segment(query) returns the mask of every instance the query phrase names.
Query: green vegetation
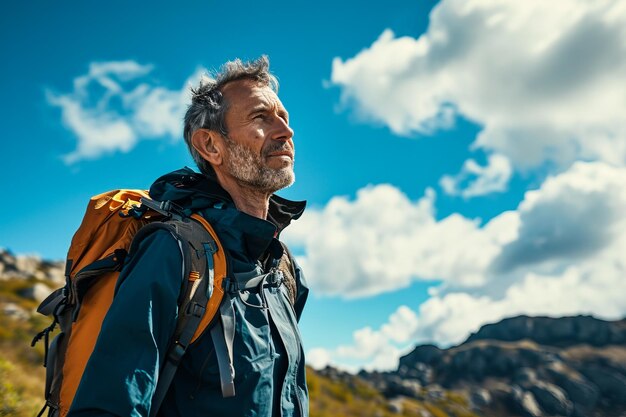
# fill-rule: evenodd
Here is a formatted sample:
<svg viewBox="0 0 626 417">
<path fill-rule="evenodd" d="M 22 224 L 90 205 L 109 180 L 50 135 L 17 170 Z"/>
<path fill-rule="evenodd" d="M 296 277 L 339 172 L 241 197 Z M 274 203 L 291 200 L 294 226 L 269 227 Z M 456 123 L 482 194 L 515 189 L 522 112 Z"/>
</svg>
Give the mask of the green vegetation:
<svg viewBox="0 0 626 417">
<path fill-rule="evenodd" d="M 45 371 L 42 365 L 43 361 L 43 348 L 41 344 L 35 348 L 30 348 L 30 343 L 34 335 L 49 324 L 49 319 L 32 313 L 38 303 L 19 296 L 21 291 L 37 282 L 36 280 L 13 279 L 5 281 L 0 281 L 0 417 L 8 416 L 17 417 L 34 417 L 44 404 L 43 398 Z M 7 306 L 12 306 L 12 310 L 20 312 L 11 314 L 7 311 Z"/>
<path fill-rule="evenodd" d="M 406 398 L 401 398 L 390 400 L 386 398 L 365 381 L 355 376 L 342 378 L 342 381 L 333 380 L 311 369 L 307 369 L 307 373 L 310 395 L 310 408 L 312 417 L 453 417 L 478 417 L 469 410 L 467 399 L 463 395 L 452 392 L 446 392 L 443 399 L 434 401 L 426 400 L 426 394 L 424 390 L 421 400 Z"/>
</svg>

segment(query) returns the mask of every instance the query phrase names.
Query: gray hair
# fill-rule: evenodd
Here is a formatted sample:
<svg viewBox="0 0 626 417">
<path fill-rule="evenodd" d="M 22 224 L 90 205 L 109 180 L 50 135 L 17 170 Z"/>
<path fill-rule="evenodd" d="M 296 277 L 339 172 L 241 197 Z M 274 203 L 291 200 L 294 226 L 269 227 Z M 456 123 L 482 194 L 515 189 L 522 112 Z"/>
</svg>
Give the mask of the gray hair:
<svg viewBox="0 0 626 417">
<path fill-rule="evenodd" d="M 225 115 L 229 104 L 222 94 L 223 87 L 230 82 L 246 79 L 256 81 L 260 85 L 269 87 L 277 94 L 279 85 L 277 78 L 269 72 L 269 59 L 265 54 L 253 61 L 243 62 L 239 59 L 226 62 L 219 71 L 202 77 L 198 86 L 191 88 L 192 99 L 184 118 L 184 139 L 195 162 L 202 173 L 206 175 L 214 176 L 214 171 L 210 163 L 203 158 L 194 147 L 191 140 L 194 132 L 199 129 L 207 129 L 215 131 L 228 138 L 228 132 L 225 121 Z"/>
</svg>

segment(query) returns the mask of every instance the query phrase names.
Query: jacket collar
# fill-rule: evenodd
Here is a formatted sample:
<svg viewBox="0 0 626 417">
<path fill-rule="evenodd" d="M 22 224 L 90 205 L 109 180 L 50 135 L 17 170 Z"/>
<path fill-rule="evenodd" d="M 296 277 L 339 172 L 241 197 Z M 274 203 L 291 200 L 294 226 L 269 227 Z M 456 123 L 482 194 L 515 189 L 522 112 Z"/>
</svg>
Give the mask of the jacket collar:
<svg viewBox="0 0 626 417">
<path fill-rule="evenodd" d="M 270 197 L 267 220 L 259 219 L 237 210 L 231 197 L 219 184 L 214 178 L 196 172 L 187 167 L 162 176 L 155 181 L 150 189 L 150 197 L 157 201 L 171 201 L 191 212 L 196 212 L 200 211 L 213 218 L 207 220 L 213 220 L 223 227 L 239 229 L 245 237 L 247 249 L 252 256 L 263 253 L 267 248 L 274 237 L 278 237 L 283 230 L 294 220 L 299 218 L 304 211 L 307 201 L 292 201 L 274 194 Z M 219 214 L 213 209 L 218 209 Z"/>
</svg>

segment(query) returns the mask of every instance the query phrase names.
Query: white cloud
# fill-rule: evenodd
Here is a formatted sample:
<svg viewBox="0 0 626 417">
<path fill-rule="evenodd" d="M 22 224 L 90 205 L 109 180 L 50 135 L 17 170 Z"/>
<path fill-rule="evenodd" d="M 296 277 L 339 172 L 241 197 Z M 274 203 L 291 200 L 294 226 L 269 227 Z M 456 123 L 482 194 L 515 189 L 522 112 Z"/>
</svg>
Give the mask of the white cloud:
<svg viewBox="0 0 626 417">
<path fill-rule="evenodd" d="M 389 318 L 388 322 L 383 325 L 377 330 L 367 327 L 357 330 L 353 334 L 353 343 L 349 345 L 341 345 L 334 349 L 314 348 L 307 352 L 307 363 L 316 369 L 320 369 L 330 364 L 351 372 L 355 372 L 359 369 L 374 370 L 390 370 L 397 367 L 397 361 L 400 355 L 405 353 L 410 345 L 409 341 L 417 329 L 417 318 L 414 312 L 406 306 L 400 306 Z M 345 361 L 357 362 L 361 365 L 347 365 Z"/>
<path fill-rule="evenodd" d="M 398 189 L 390 185 L 377 185 L 358 190 L 356 200 L 352 201 L 345 197 L 335 197 L 321 210 L 311 210 L 286 231 L 284 236 L 292 245 L 305 248 L 306 255 L 298 259 L 309 274 L 312 287 L 321 294 L 357 297 L 372 295 L 409 286 L 416 279 L 432 280 L 439 279 L 467 286 L 478 285 L 484 281 L 483 272 L 500 250 L 502 244 L 514 238 L 517 222 L 515 215 L 504 214 L 481 229 L 477 221 L 454 214 L 440 221 L 436 220 L 433 207 L 435 195 L 431 189 L 419 200 L 413 203 Z"/>
<path fill-rule="evenodd" d="M 332 358 L 330 352 L 323 348 L 313 348 L 307 352 L 306 356 L 306 360 L 307 364 L 314 368 L 319 370 L 324 368 L 331 363 Z"/>
<path fill-rule="evenodd" d="M 439 276 L 445 283 L 415 311 L 403 306 L 379 329 L 364 328 L 355 332 L 352 344 L 325 351 L 326 363 L 341 364 L 347 358 L 355 359 L 366 369 L 392 369 L 408 343 L 433 342 L 444 346 L 459 343 L 482 325 L 505 317 L 519 314 L 559 316 L 590 313 L 610 320 L 626 316 L 626 256 L 626 169 L 599 162 L 587 163 L 578 162 L 565 172 L 547 179 L 539 189 L 528 192 L 516 210 L 500 214 L 482 227 L 475 222 L 457 215 L 437 221 L 432 214 L 432 192 L 414 204 L 391 186 L 372 187 L 362 190 L 353 203 L 343 198 L 314 213 L 307 221 L 306 230 L 297 235 L 302 246 L 310 284 L 319 293 L 348 296 L 371 295 L 401 287 L 416 279 Z M 386 211 L 384 199 L 393 201 L 392 222 L 378 221 L 377 217 Z M 388 267 L 369 270 L 361 264 L 372 257 Z M 334 236 L 344 236 L 338 245 Z M 377 237 L 369 240 L 362 237 L 370 235 Z M 328 245 L 332 250 L 320 250 Z M 352 364 L 352 370 L 360 367 Z"/>
<path fill-rule="evenodd" d="M 499 154 L 493 154 L 488 156 L 487 166 L 480 166 L 474 159 L 468 159 L 464 164 L 460 173 L 455 176 L 443 176 L 440 180 L 440 184 L 442 188 L 447 194 L 454 195 L 460 195 L 467 198 L 484 195 L 494 192 L 502 192 L 506 191 L 509 180 L 512 174 L 512 168 L 509 159 Z"/>
<path fill-rule="evenodd" d="M 520 267 L 534 265 L 544 262 L 552 263 L 577 262 L 591 256 L 595 256 L 599 251 L 611 245 L 618 235 L 626 207 L 626 169 L 617 169 L 601 163 L 590 164 L 577 162 L 567 172 L 555 177 L 548 178 L 538 190 L 528 192 L 518 209 L 521 225 L 518 231 L 518 238 L 503 246 L 502 251 L 490 268 L 495 275 Z"/>
<path fill-rule="evenodd" d="M 174 139 L 182 138 L 182 121 L 188 97 L 187 84 L 199 77 L 199 71 L 188 79 L 183 88 L 179 90 L 172 90 L 156 85 L 147 77 L 153 68 L 148 65 L 142 65 L 133 61 L 121 61 L 117 62 L 98 62 L 90 64 L 88 73 L 78 77 L 73 81 L 73 92 L 62 94 L 47 91 L 46 96 L 49 103 L 60 108 L 64 125 L 75 134 L 78 140 L 77 147 L 74 151 L 64 156 L 65 163 L 70 164 L 82 159 L 91 159 L 116 151 L 127 152 L 133 148 L 139 140 L 167 137 Z"/>
<path fill-rule="evenodd" d="M 532 169 L 549 161 L 559 173 L 576 160 L 600 160 L 615 165 L 626 165 L 626 82 L 626 7 L 622 2 L 572 0 L 553 2 L 537 0 L 503 2 L 494 0 L 443 0 L 432 10 L 428 30 L 417 39 L 410 37 L 397 37 L 388 29 L 370 46 L 349 59 L 334 58 L 331 81 L 342 89 L 343 102 L 355 103 L 357 111 L 365 117 L 387 124 L 393 132 L 403 135 L 449 127 L 455 113 L 484 126 L 471 148 L 499 154 L 509 159 L 516 169 Z M 475 186 L 483 192 L 489 188 Z"/>
<path fill-rule="evenodd" d="M 622 239 L 613 249 L 599 258 L 569 267 L 559 275 L 545 275 L 532 272 L 527 272 L 521 281 L 510 286 L 502 298 L 497 298 L 481 294 L 474 295 L 460 292 L 432 297 L 419 307 L 420 330 L 414 334 L 415 340 L 432 341 L 445 346 L 459 343 L 482 325 L 520 314 L 535 315 L 561 316 L 583 314 L 588 314 L 607 319 L 620 319 L 626 314 L 626 302 L 623 296 L 626 291 L 624 280 L 626 272 L 626 264 L 622 259 L 626 249 L 626 241 Z M 626 231 L 622 226 L 621 232 Z"/>
<path fill-rule="evenodd" d="M 399 343 L 403 343 L 408 341 L 411 339 L 411 335 L 417 330 L 418 322 L 418 318 L 412 310 L 406 306 L 400 306 L 395 313 L 390 316 L 388 323 L 387 323 L 381 327 L 381 333 L 387 337 L 388 339 Z"/>
</svg>

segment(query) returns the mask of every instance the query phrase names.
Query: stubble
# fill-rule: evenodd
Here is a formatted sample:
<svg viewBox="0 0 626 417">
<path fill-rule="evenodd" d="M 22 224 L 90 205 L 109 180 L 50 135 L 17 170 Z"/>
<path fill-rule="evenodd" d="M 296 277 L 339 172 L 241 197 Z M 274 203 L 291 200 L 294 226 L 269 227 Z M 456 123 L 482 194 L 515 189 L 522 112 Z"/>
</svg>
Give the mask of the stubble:
<svg viewBox="0 0 626 417">
<path fill-rule="evenodd" d="M 265 150 L 263 156 L 257 155 L 249 148 L 236 142 L 228 137 L 226 141 L 229 151 L 229 156 L 227 160 L 227 167 L 230 173 L 241 185 L 262 191 L 272 193 L 281 189 L 288 187 L 294 183 L 295 179 L 295 174 L 293 170 L 293 163 L 289 166 L 277 169 L 270 168 L 264 164 L 264 157 L 271 153 L 285 150 L 284 144 L 278 143 Z"/>
</svg>

